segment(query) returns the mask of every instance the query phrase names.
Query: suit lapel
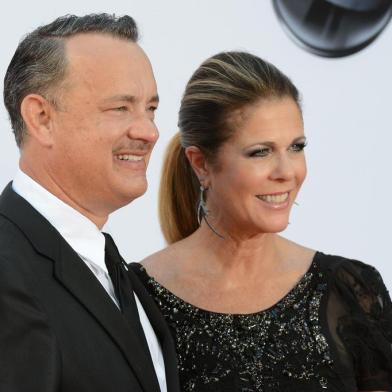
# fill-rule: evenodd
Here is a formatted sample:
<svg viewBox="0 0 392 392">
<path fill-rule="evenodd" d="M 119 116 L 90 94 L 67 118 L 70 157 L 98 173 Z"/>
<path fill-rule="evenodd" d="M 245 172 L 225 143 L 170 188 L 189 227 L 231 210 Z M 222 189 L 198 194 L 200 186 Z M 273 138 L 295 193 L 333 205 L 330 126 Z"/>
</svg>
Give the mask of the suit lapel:
<svg viewBox="0 0 392 392">
<path fill-rule="evenodd" d="M 150 354 L 146 352 L 118 309 L 99 282 L 81 259 L 48 221 L 41 215 L 24 199 L 14 192 L 9 183 L 0 198 L 0 213 L 19 227 L 19 228 L 29 240 L 37 252 L 53 260 L 56 279 L 69 290 L 72 295 L 76 298 L 107 332 L 117 345 L 133 370 L 143 388 L 147 392 L 156 392 L 160 390 L 151 359 Z"/>
<path fill-rule="evenodd" d="M 62 247 L 60 260 L 56 261 L 55 266 L 55 275 L 60 282 L 74 295 L 97 320 L 104 328 L 117 344 L 134 371 L 145 391 L 159 391 L 159 386 L 149 352 L 145 351 L 135 332 L 131 329 L 119 310 L 115 305 L 101 285 L 88 268 L 67 244 Z"/>
</svg>

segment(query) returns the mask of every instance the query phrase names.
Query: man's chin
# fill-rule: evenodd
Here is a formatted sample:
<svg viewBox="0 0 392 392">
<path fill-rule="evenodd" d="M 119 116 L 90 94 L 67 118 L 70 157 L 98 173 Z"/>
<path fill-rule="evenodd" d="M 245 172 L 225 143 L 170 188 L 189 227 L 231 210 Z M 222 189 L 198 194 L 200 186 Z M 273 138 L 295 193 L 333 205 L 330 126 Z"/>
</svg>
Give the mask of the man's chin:
<svg viewBox="0 0 392 392">
<path fill-rule="evenodd" d="M 140 183 L 141 184 L 133 184 L 133 186 L 123 191 L 122 195 L 123 203 L 125 203 L 125 205 L 130 203 L 136 199 L 142 196 L 146 193 L 147 189 L 147 182 L 146 180 L 144 184 Z"/>
<path fill-rule="evenodd" d="M 129 177 L 126 179 L 121 179 L 117 178 L 116 181 L 109 183 L 105 190 L 106 195 L 108 199 L 106 200 L 111 200 L 111 208 L 112 212 L 127 205 L 136 199 L 142 196 L 146 193 L 148 184 L 145 176 Z"/>
</svg>

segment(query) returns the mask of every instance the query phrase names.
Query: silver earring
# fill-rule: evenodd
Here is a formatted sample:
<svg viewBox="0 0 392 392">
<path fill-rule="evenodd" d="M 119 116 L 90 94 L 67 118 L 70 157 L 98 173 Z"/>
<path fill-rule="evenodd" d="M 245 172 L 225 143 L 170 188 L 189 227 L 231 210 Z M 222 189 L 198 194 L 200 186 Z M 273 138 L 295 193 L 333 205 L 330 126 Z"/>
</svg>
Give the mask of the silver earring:
<svg viewBox="0 0 392 392">
<path fill-rule="evenodd" d="M 205 191 L 209 188 L 204 188 L 204 186 L 202 184 L 200 187 L 199 199 L 197 207 L 197 217 L 199 225 L 201 224 L 203 218 L 207 217 L 209 213 L 209 212 L 206 206 L 205 197 Z"/>
<path fill-rule="evenodd" d="M 224 239 L 224 237 L 215 230 L 211 225 L 207 219 L 208 214 L 209 216 L 209 211 L 207 208 L 205 198 L 205 191 L 209 188 L 204 188 L 203 184 L 202 186 L 201 184 L 200 189 L 199 199 L 197 207 L 197 217 L 199 225 L 201 225 L 203 218 L 207 225 L 216 235 L 222 239 Z"/>
</svg>

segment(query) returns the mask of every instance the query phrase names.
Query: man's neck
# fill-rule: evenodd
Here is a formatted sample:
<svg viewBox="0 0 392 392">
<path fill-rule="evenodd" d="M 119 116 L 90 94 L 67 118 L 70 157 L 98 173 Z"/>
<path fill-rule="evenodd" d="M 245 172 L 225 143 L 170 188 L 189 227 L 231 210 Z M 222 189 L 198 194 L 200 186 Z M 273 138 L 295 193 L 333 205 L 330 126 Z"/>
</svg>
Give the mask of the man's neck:
<svg viewBox="0 0 392 392">
<path fill-rule="evenodd" d="M 83 206 L 83 204 L 79 202 L 74 198 L 70 192 L 68 192 L 57 183 L 48 173 L 37 170 L 30 166 L 25 164 L 21 158 L 20 163 L 20 170 L 47 191 L 60 200 L 72 208 L 77 211 L 91 221 L 100 229 L 104 226 L 108 219 L 108 214 L 96 214 L 91 211 Z"/>
</svg>

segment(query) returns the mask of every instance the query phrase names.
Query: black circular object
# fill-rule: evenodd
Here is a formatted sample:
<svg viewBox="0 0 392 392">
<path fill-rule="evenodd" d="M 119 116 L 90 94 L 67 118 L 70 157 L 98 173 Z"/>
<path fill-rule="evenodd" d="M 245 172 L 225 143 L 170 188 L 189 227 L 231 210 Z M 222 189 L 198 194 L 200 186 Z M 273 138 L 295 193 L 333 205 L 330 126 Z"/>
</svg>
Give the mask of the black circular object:
<svg viewBox="0 0 392 392">
<path fill-rule="evenodd" d="M 385 28 L 392 16 L 392 0 L 273 0 L 274 8 L 287 33 L 294 41 L 307 50 L 315 54 L 326 57 L 341 57 L 356 53 L 371 43 Z"/>
</svg>

